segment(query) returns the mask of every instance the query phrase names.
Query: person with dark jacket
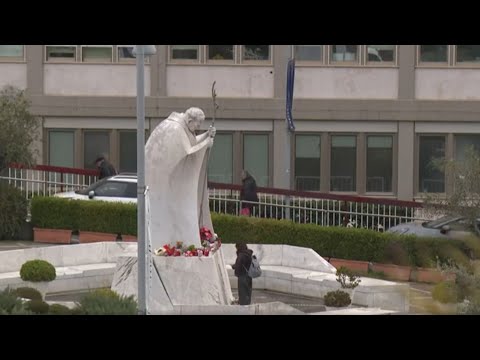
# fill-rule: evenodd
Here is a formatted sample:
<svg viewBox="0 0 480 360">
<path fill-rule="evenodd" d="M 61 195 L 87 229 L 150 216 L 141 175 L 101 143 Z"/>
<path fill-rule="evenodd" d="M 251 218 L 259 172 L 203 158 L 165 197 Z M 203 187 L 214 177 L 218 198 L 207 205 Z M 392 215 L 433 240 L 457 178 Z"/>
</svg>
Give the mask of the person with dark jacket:
<svg viewBox="0 0 480 360">
<path fill-rule="evenodd" d="M 238 285 L 239 305 L 251 305 L 252 287 L 252 278 L 248 276 L 247 271 L 251 265 L 253 252 L 251 249 L 248 249 L 247 245 L 243 243 L 236 243 L 237 255 L 236 262 L 232 266 L 235 275 L 238 279 Z"/>
<path fill-rule="evenodd" d="M 100 173 L 99 176 L 99 180 L 105 178 L 113 176 L 117 174 L 117 172 L 113 165 L 107 160 L 105 158 L 103 155 L 98 155 L 96 158 L 95 162 L 96 166 Z"/>
<path fill-rule="evenodd" d="M 242 209 L 248 209 L 247 213 L 251 216 L 255 204 L 251 202 L 258 203 L 259 199 L 257 193 L 257 187 L 256 182 L 252 175 L 248 171 L 244 170 L 242 172 L 242 188 L 240 194 L 241 206 L 242 210 L 242 214 L 246 211 Z"/>
</svg>

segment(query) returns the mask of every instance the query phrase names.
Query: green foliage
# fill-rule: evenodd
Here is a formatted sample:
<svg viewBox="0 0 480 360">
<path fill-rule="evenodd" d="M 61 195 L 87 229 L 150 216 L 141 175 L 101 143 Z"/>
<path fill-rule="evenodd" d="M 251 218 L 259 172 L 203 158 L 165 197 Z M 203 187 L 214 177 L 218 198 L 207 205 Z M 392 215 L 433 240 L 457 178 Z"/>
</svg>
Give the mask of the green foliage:
<svg viewBox="0 0 480 360">
<path fill-rule="evenodd" d="M 133 296 L 126 297 L 120 296 L 116 293 L 107 289 L 100 289 L 92 292 L 84 296 L 78 304 L 75 314 L 86 315 L 137 315 L 137 302 L 135 301 Z"/>
<path fill-rule="evenodd" d="M 212 214 L 212 219 L 215 230 L 226 244 L 241 241 L 253 244 L 284 244 L 311 248 L 324 257 L 334 257 L 339 258 L 372 261 L 379 261 L 383 256 L 384 250 L 388 240 L 388 235 L 369 230 L 363 229 L 332 227 L 326 227 L 310 224 L 299 224 L 286 220 L 279 220 L 232 216 L 220 214 Z"/>
<path fill-rule="evenodd" d="M 15 292 L 18 297 L 26 299 L 35 300 L 42 300 L 42 294 L 36 289 L 29 287 L 22 287 L 15 289 Z"/>
<path fill-rule="evenodd" d="M 49 306 L 48 313 L 52 315 L 69 315 L 71 314 L 71 310 L 66 306 L 59 304 L 53 304 Z"/>
<path fill-rule="evenodd" d="M 115 202 L 71 200 L 53 197 L 35 197 L 32 201 L 32 222 L 35 226 L 40 228 L 65 229 L 75 231 L 86 231 L 110 233 L 137 236 L 137 212 L 135 204 L 128 204 Z"/>
<path fill-rule="evenodd" d="M 349 294 L 345 292 L 340 290 L 335 290 L 337 291 L 332 291 L 327 293 L 324 298 L 324 302 L 326 306 L 339 307 L 345 307 L 351 304 L 351 299 Z"/>
<path fill-rule="evenodd" d="M 21 190 L 0 180 L 0 240 L 5 239 L 13 239 L 17 237 L 26 221 L 27 215 L 28 203 L 25 196 Z"/>
<path fill-rule="evenodd" d="M 42 281 L 53 281 L 56 277 L 56 271 L 53 265 L 46 261 L 37 259 L 28 261 L 23 264 L 20 271 L 20 275 L 23 281 L 41 282 Z"/>
<path fill-rule="evenodd" d="M 29 109 L 30 104 L 25 94 L 25 91 L 11 86 L 5 86 L 0 92 L 0 171 L 5 168 L 8 164 L 13 162 L 31 165 L 33 161 L 32 145 L 38 137 L 38 131 L 39 121 L 30 114 Z"/>
<path fill-rule="evenodd" d="M 478 181 L 480 177 L 480 156 L 479 152 L 475 150 L 474 146 L 470 144 L 465 150 L 463 159 L 459 160 L 452 160 L 436 159 L 431 163 L 431 167 L 436 170 L 445 171 L 446 177 L 452 185 L 451 190 L 447 192 L 446 196 L 437 194 L 430 194 L 424 198 L 424 205 L 431 211 L 435 213 L 452 215 L 465 217 L 468 221 L 471 231 L 476 231 L 480 235 L 478 227 L 475 226 L 476 220 L 480 215 L 480 182 Z"/>
<path fill-rule="evenodd" d="M 32 219 L 31 219 L 33 226 L 40 228 L 74 230 L 78 230 L 79 208 L 80 201 L 75 201 L 63 198 L 36 196 L 31 200 L 31 213 Z"/>
<path fill-rule="evenodd" d="M 408 266 L 427 267 L 436 267 L 437 261 L 444 262 L 451 258 L 458 264 L 468 265 L 470 257 L 480 257 L 480 242 L 479 238 L 462 240 L 431 238 L 421 238 L 411 235 L 406 236 L 363 229 L 339 227 L 325 227 L 312 224 L 300 224 L 285 220 L 280 220 L 228 215 L 212 213 L 212 219 L 215 230 L 225 243 L 245 242 L 252 244 L 283 244 L 311 248 L 323 257 L 332 257 L 353 260 L 359 260 Z M 137 236 L 137 214 L 135 205 L 97 201 L 78 201 L 49 197 L 35 197 L 32 201 L 32 221 L 34 226 L 44 228 L 57 228 L 73 230 L 93 231 Z"/>
<path fill-rule="evenodd" d="M 456 284 L 453 282 L 440 282 L 433 288 L 432 295 L 433 299 L 438 301 L 442 303 L 458 303 L 458 290 Z"/>
<path fill-rule="evenodd" d="M 405 236 L 388 233 L 381 233 L 370 230 L 339 227 L 325 227 L 308 224 L 299 224 L 286 220 L 277 220 L 232 216 L 212 213 L 212 219 L 215 230 L 220 236 L 224 243 L 234 243 L 241 241 L 252 244 L 283 244 L 311 248 L 323 257 L 332 257 L 351 260 L 359 260 L 408 266 L 432 268 L 437 266 L 437 259 L 443 262 L 451 258 L 457 263 L 468 267 L 469 255 L 480 253 L 480 249 L 471 250 L 475 243 L 478 248 L 479 239 L 456 240 L 440 238 L 424 238 L 411 235 Z"/>
<path fill-rule="evenodd" d="M 341 287 L 345 289 L 353 289 L 357 287 L 361 281 L 351 270 L 343 266 L 336 270 L 336 277 L 337 275 L 336 281 L 340 283 Z"/>
<path fill-rule="evenodd" d="M 30 300 L 32 301 L 28 301 L 25 305 L 25 308 L 35 314 L 44 314 L 48 313 L 49 309 L 49 304 L 45 302 L 42 300 Z"/>
<path fill-rule="evenodd" d="M 21 300 L 17 296 L 16 292 L 13 290 L 8 288 L 0 292 L 0 315 L 9 315 L 13 312 L 17 311 L 23 308 L 23 304 Z"/>
</svg>

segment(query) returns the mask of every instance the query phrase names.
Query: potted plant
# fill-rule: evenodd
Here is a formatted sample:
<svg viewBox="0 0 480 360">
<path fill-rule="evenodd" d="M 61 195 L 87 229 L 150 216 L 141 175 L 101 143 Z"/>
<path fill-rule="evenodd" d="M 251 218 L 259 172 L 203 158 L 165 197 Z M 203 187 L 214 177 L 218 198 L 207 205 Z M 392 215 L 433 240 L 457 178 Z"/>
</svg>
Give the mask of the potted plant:
<svg viewBox="0 0 480 360">
<path fill-rule="evenodd" d="M 353 274 L 350 270 L 344 267 L 340 267 L 336 273 L 337 277 L 336 280 L 341 284 L 341 290 L 332 291 L 327 293 L 324 298 L 325 306 L 341 307 L 345 307 L 349 306 L 352 302 L 354 293 L 354 289 L 358 286 L 361 281 L 358 277 Z"/>
<path fill-rule="evenodd" d="M 33 288 L 38 290 L 41 294 L 43 300 L 48 290 L 48 283 L 56 279 L 56 271 L 54 266 L 48 262 L 44 260 L 35 259 L 37 260 L 29 260 L 23 264 L 20 270 L 20 275 L 22 280 L 27 283 L 25 285 Z"/>
</svg>

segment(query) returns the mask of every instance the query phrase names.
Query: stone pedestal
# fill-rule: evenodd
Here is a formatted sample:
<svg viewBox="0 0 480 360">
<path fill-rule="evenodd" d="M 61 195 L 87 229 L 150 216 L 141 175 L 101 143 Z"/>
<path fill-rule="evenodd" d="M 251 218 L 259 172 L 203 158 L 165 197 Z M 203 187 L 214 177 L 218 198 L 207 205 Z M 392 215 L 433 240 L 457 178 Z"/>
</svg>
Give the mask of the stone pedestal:
<svg viewBox="0 0 480 360">
<path fill-rule="evenodd" d="M 230 305 L 233 299 L 227 273 L 221 252 L 217 251 L 213 256 L 203 257 L 176 257 L 152 256 L 152 263 L 150 269 L 150 276 L 147 303 L 147 309 L 150 314 L 177 314 L 181 306 Z M 118 259 L 117 266 L 112 284 L 112 289 L 121 295 L 127 296 L 132 295 L 137 296 L 138 287 L 138 268 L 136 256 L 125 256 Z"/>
</svg>

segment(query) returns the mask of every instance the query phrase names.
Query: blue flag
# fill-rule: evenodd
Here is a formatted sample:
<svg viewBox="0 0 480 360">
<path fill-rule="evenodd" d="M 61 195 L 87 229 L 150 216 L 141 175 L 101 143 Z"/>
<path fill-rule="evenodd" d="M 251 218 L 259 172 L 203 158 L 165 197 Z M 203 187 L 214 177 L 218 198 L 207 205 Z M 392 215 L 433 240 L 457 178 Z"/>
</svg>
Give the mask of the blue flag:
<svg viewBox="0 0 480 360">
<path fill-rule="evenodd" d="M 288 128 L 290 132 L 295 132 L 295 127 L 292 114 L 293 98 L 294 89 L 295 67 L 295 59 L 289 59 L 287 67 L 287 75 L 286 98 L 286 119 Z"/>
</svg>

